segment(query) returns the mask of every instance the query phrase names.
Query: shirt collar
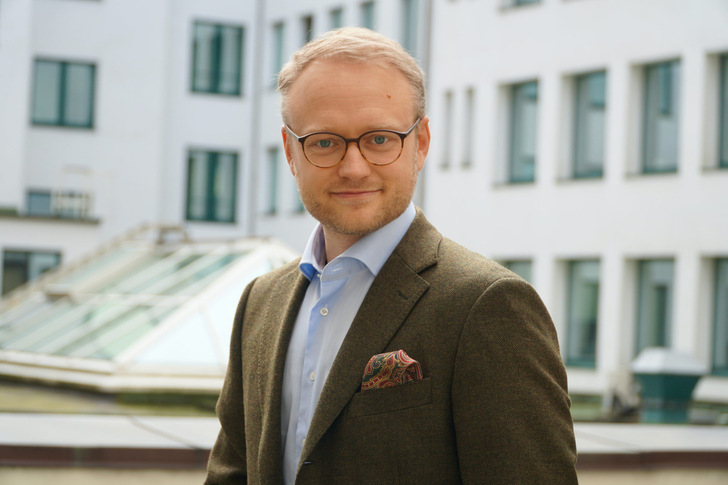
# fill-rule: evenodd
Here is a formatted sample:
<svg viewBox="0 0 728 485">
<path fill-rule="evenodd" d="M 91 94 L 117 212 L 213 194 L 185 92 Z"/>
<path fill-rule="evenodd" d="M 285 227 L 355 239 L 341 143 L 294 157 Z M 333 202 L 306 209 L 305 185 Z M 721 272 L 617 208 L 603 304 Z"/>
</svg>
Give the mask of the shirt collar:
<svg viewBox="0 0 728 485">
<path fill-rule="evenodd" d="M 383 227 L 363 237 L 343 253 L 336 258 L 353 258 L 363 263 L 375 277 L 409 228 L 416 215 L 415 205 L 411 202 L 400 216 Z M 322 272 L 326 262 L 324 237 L 322 225 L 318 223 L 310 236 L 299 264 L 299 270 L 311 281 L 315 274 Z"/>
</svg>

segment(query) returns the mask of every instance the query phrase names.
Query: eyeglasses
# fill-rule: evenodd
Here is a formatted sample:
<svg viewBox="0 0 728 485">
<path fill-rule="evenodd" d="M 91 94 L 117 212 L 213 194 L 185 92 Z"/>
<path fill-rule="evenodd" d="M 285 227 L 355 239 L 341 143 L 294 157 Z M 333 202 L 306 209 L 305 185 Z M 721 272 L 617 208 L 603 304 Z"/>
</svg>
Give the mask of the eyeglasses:
<svg viewBox="0 0 728 485">
<path fill-rule="evenodd" d="M 412 126 L 405 132 L 400 132 L 392 130 L 377 130 L 369 131 L 356 138 L 346 138 L 338 134 L 329 132 L 316 132 L 301 136 L 297 135 L 286 124 L 286 129 L 301 143 L 304 155 L 312 165 L 322 168 L 329 168 L 338 164 L 344 159 L 350 143 L 355 142 L 364 160 L 373 165 L 387 165 L 396 161 L 402 153 L 405 138 L 412 132 L 421 120 L 419 117 Z"/>
</svg>

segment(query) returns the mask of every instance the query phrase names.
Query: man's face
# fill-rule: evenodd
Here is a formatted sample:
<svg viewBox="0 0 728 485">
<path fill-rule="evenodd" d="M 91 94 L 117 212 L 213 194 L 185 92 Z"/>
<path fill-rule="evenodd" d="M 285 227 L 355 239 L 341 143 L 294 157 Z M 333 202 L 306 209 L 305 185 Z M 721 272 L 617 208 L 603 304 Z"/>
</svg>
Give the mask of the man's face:
<svg viewBox="0 0 728 485">
<path fill-rule="evenodd" d="M 350 144 L 343 160 L 332 168 L 319 168 L 309 163 L 304 156 L 301 145 L 284 127 L 282 133 L 287 161 L 295 178 L 305 207 L 324 227 L 326 236 L 335 235 L 362 237 L 382 227 L 396 218 L 404 211 L 411 200 L 415 188 L 418 172 L 422 169 L 428 151 L 430 138 L 428 119 L 423 117 L 418 128 L 405 139 L 401 155 L 394 163 L 382 166 L 371 165 L 364 159 L 354 143 Z M 292 86 L 289 95 L 289 127 L 300 136 L 313 132 L 325 131 L 339 134 L 347 138 L 355 138 L 368 131 L 379 129 L 405 131 L 416 121 L 412 89 L 403 74 L 393 68 L 387 69 L 374 65 L 357 62 L 333 61 L 315 61 L 306 68 Z"/>
</svg>

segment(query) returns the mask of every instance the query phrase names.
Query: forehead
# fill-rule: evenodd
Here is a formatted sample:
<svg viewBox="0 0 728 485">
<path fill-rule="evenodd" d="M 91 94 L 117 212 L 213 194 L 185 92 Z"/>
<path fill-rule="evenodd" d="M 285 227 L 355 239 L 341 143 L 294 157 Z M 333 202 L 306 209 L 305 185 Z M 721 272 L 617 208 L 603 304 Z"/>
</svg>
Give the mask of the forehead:
<svg viewBox="0 0 728 485">
<path fill-rule="evenodd" d="M 288 110 L 290 122 L 293 128 L 303 133 L 321 130 L 339 131 L 349 128 L 353 131 L 361 129 L 382 128 L 402 129 L 408 127 L 415 118 L 415 101 L 414 90 L 405 77 L 399 70 L 372 63 L 343 60 L 313 61 L 305 68 L 291 87 L 288 96 Z"/>
</svg>

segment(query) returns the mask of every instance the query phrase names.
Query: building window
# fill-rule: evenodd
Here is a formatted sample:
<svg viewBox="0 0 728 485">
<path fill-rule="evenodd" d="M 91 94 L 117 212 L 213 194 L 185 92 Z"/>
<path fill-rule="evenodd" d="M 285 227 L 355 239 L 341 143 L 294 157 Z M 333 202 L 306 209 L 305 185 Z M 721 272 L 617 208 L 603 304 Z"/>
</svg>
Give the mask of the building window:
<svg viewBox="0 0 728 485">
<path fill-rule="evenodd" d="M 449 90 L 445 92 L 443 101 L 444 103 L 444 108 L 443 112 L 444 116 L 443 128 L 444 132 L 443 140 L 442 159 L 441 166 L 445 168 L 449 167 L 452 154 L 453 124 L 453 92 Z"/>
<path fill-rule="evenodd" d="M 728 168 L 728 54 L 720 57 L 720 121 L 719 144 L 719 152 L 718 165 L 722 168 Z"/>
<path fill-rule="evenodd" d="M 93 128 L 94 119 L 95 64 L 78 63 L 37 59 L 35 63 L 32 115 L 32 124 L 86 128 Z"/>
<path fill-rule="evenodd" d="M 242 91 L 241 87 L 242 71 L 242 56 L 244 31 L 242 27 L 196 22 L 194 27 L 192 91 L 196 92 L 232 95 L 240 95 Z"/>
<path fill-rule="evenodd" d="M 504 6 L 509 7 L 515 7 L 540 3 L 541 0 L 504 0 Z"/>
<path fill-rule="evenodd" d="M 2 294 L 4 295 L 25 283 L 36 278 L 45 272 L 59 265 L 61 257 L 59 252 L 40 252 L 18 251 L 10 251 L 6 250 L 3 254 L 3 265 Z"/>
<path fill-rule="evenodd" d="M 573 178 L 584 178 L 599 177 L 603 176 L 604 156 L 606 90 L 606 73 L 602 71 L 582 75 L 575 77 L 575 110 L 573 135 L 574 139 L 572 160 Z"/>
<path fill-rule="evenodd" d="M 27 206 L 26 210 L 28 215 L 46 217 L 54 216 L 51 201 L 51 191 L 29 191 L 27 195 Z"/>
<path fill-rule="evenodd" d="M 535 176 L 537 128 L 538 108 L 538 83 L 534 81 L 512 86 L 511 91 L 510 124 L 510 138 L 508 164 L 508 182 L 515 183 L 534 182 Z"/>
<path fill-rule="evenodd" d="M 418 41 L 418 0 L 401 0 L 402 8 L 402 45 L 410 54 L 415 55 L 417 51 Z"/>
<path fill-rule="evenodd" d="M 532 262 L 529 260 L 509 260 L 507 261 L 503 261 L 501 264 L 505 267 L 518 275 L 528 282 L 532 282 Z"/>
<path fill-rule="evenodd" d="M 273 41 L 272 76 L 271 80 L 273 89 L 275 88 L 277 83 L 277 77 L 283 65 L 284 61 L 285 33 L 285 27 L 284 23 L 280 22 L 273 25 Z"/>
<path fill-rule="evenodd" d="M 374 30 L 375 28 L 375 6 L 374 1 L 369 1 L 361 4 L 360 8 L 361 26 L 369 29 Z"/>
<path fill-rule="evenodd" d="M 566 351 L 566 361 L 569 366 L 595 367 L 599 289 L 600 265 L 598 261 L 591 260 L 587 261 L 569 261 L 568 274 L 568 331 Z"/>
<path fill-rule="evenodd" d="M 236 204 L 237 154 L 233 153 L 197 151 L 190 151 L 188 160 L 187 211 L 186 219 L 192 221 L 235 222 Z"/>
<path fill-rule="evenodd" d="M 678 157 L 680 78 L 680 61 L 670 61 L 646 66 L 644 78 L 643 148 L 642 153 L 642 169 L 643 173 L 673 172 L 677 170 Z"/>
<path fill-rule="evenodd" d="M 329 23 L 330 29 L 334 29 L 339 28 L 343 26 L 343 9 L 339 7 L 339 8 L 332 9 L 329 13 Z"/>
<path fill-rule="evenodd" d="M 27 214 L 32 216 L 51 217 L 56 217 L 72 219 L 85 219 L 91 217 L 92 207 L 92 198 L 90 194 L 86 193 L 71 191 L 56 191 L 30 190 L 27 195 Z"/>
<path fill-rule="evenodd" d="M 305 44 L 309 42 L 313 39 L 313 16 L 308 15 L 301 18 L 302 39 L 302 43 Z"/>
<path fill-rule="evenodd" d="M 266 209 L 266 213 L 270 215 L 276 214 L 278 210 L 278 187 L 279 153 L 280 151 L 278 147 L 270 147 L 267 152 L 267 184 L 268 188 L 267 192 Z"/>
<path fill-rule="evenodd" d="M 722 258 L 715 261 L 715 272 L 716 276 L 715 283 L 714 310 L 714 344 L 712 364 L 713 373 L 723 375 L 728 375 L 728 258 Z"/>
<path fill-rule="evenodd" d="M 674 261 L 670 260 L 644 260 L 638 262 L 638 292 L 636 346 L 636 354 L 648 347 L 669 347 L 671 343 L 671 333 Z"/>
<path fill-rule="evenodd" d="M 294 201 L 293 212 L 298 213 L 305 213 L 306 211 L 305 206 L 301 198 L 300 193 L 294 178 L 293 187 L 293 192 L 294 196 L 293 199 Z"/>
<path fill-rule="evenodd" d="M 476 102 L 475 97 L 475 92 L 474 88 L 468 88 L 465 93 L 465 112 L 463 134 L 463 143 L 462 166 L 467 167 L 471 166 L 473 162 L 474 133 L 475 127 L 474 119 L 475 115 L 475 106 Z"/>
</svg>

